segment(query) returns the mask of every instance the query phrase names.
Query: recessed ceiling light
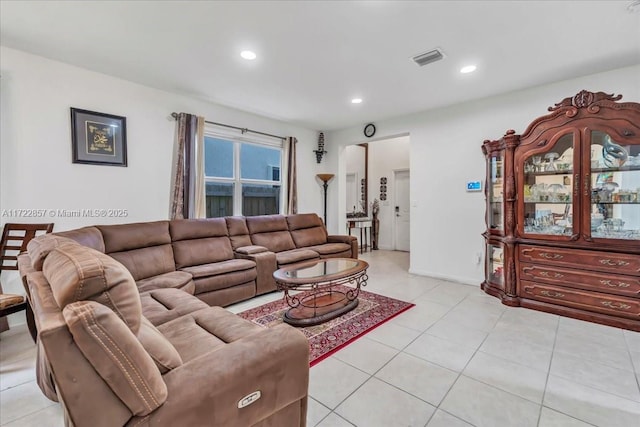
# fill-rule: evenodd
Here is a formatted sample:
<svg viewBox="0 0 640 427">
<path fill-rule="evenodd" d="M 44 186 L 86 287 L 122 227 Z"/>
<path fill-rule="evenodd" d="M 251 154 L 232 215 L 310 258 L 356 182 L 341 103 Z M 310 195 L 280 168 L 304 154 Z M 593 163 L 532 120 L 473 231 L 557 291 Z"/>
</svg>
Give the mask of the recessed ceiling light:
<svg viewBox="0 0 640 427">
<path fill-rule="evenodd" d="M 251 51 L 247 50 L 240 52 L 241 57 L 247 60 L 253 60 L 257 57 L 255 53 Z"/>
<path fill-rule="evenodd" d="M 465 66 L 460 69 L 460 73 L 467 74 L 465 73 L 470 73 L 476 70 L 477 67 L 474 65 L 469 65 Z"/>
<path fill-rule="evenodd" d="M 360 98 L 355 98 L 350 101 L 354 104 L 358 104 L 362 103 L 362 99 Z"/>
</svg>

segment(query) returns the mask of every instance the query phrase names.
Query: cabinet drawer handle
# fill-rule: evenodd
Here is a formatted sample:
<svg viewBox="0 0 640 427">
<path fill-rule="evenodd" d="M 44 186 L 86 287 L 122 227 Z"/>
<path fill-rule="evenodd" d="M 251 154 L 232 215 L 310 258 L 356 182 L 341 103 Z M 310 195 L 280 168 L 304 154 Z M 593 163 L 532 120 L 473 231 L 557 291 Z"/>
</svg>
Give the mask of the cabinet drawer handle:
<svg viewBox="0 0 640 427">
<path fill-rule="evenodd" d="M 538 255 L 543 258 L 555 260 L 556 259 L 562 259 L 563 257 L 562 255 L 558 254 L 554 254 L 543 252 Z"/>
<path fill-rule="evenodd" d="M 627 310 L 631 308 L 631 306 L 627 304 L 620 303 L 616 303 L 609 301 L 601 301 L 601 305 L 611 308 L 616 309 L 620 309 Z"/>
<path fill-rule="evenodd" d="M 540 292 L 541 295 L 556 298 L 561 298 L 565 296 L 564 294 L 557 292 L 553 292 L 545 290 L 544 290 Z"/>
<path fill-rule="evenodd" d="M 621 260 L 615 261 L 608 259 L 602 259 L 598 261 L 603 265 L 614 266 L 625 266 L 629 265 L 629 262 L 623 261 Z"/>
<path fill-rule="evenodd" d="M 609 280 L 600 280 L 600 283 L 607 286 L 612 287 L 616 287 L 625 288 L 630 287 L 630 284 L 622 282 L 618 282 L 617 284 L 611 282 L 613 281 Z"/>
<path fill-rule="evenodd" d="M 552 276 L 552 274 L 550 272 L 546 271 L 542 271 L 538 274 L 541 276 L 551 278 Z M 553 278 L 560 278 L 564 277 L 564 275 L 559 273 L 553 273 Z"/>
</svg>

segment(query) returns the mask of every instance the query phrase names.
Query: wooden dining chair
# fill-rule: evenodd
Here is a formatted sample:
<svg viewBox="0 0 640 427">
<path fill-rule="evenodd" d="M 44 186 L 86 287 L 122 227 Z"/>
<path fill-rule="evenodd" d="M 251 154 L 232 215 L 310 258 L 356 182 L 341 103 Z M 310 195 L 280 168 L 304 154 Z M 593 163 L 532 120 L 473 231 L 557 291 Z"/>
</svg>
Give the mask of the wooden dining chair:
<svg viewBox="0 0 640 427">
<path fill-rule="evenodd" d="M 17 261 L 17 255 L 26 250 L 28 242 L 38 235 L 49 233 L 53 230 L 54 224 L 52 223 L 33 224 L 13 223 L 6 223 L 3 228 L 2 235 L 0 242 L 0 273 L 5 270 L 18 270 Z M 23 295 L 4 294 L 0 281 L 0 332 L 4 331 L 8 329 L 8 324 L 6 316 L 18 312 L 22 310 L 26 310 L 26 314 L 27 324 L 31 335 L 35 342 L 37 334 L 33 313 L 30 306 Z"/>
</svg>

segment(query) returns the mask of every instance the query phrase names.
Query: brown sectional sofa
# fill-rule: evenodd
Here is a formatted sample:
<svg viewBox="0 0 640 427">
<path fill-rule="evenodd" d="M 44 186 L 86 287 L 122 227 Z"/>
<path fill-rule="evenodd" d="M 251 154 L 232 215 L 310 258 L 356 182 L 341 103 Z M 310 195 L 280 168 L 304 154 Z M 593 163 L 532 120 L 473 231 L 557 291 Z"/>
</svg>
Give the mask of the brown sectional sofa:
<svg viewBox="0 0 640 427">
<path fill-rule="evenodd" d="M 203 425 L 216 426 L 305 426 L 308 377 L 308 342 L 302 333 L 287 325 L 266 329 L 255 325 L 219 307 L 276 290 L 272 274 L 280 266 L 311 259 L 331 257 L 358 257 L 357 242 L 351 236 L 328 236 L 320 219 L 314 213 L 287 216 L 235 217 L 200 220 L 180 220 L 90 227 L 43 236 L 30 241 L 27 253 L 20 255 L 18 264 L 38 328 L 37 382 L 46 396 L 63 404 L 68 425 L 127 426 Z M 259 390 L 261 397 L 243 408 L 242 402 L 251 401 Z"/>
<path fill-rule="evenodd" d="M 232 217 L 208 219 L 192 219 L 87 227 L 81 229 L 51 234 L 74 240 L 81 244 L 105 253 L 122 263 L 131 273 L 141 293 L 162 288 L 177 288 L 194 295 L 209 305 L 225 306 L 276 290 L 272 274 L 278 268 L 284 265 L 321 258 L 337 257 L 358 258 L 357 240 L 351 236 L 328 236 L 321 219 L 315 214 L 286 215 L 274 215 L 247 217 Z"/>
</svg>

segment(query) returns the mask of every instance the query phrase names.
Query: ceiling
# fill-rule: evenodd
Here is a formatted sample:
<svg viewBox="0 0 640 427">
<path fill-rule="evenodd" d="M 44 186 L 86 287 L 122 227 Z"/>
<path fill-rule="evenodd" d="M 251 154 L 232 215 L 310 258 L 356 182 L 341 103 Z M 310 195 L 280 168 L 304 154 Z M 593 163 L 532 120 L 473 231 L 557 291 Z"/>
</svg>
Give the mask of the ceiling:
<svg viewBox="0 0 640 427">
<path fill-rule="evenodd" d="M 318 130 L 333 130 L 370 122 L 640 63 L 640 13 L 627 11 L 630 1 L 341 1 L 17 1 L 0 1 L 0 41 L 3 45 L 172 92 L 176 92 Z M 446 59 L 420 68 L 409 57 L 437 47 L 443 49 Z M 257 52 L 255 61 L 244 61 L 238 53 L 246 48 Z M 461 74 L 458 69 L 472 62 L 479 68 L 472 74 Z M 357 96 L 364 100 L 357 106 L 349 101 Z"/>
</svg>

